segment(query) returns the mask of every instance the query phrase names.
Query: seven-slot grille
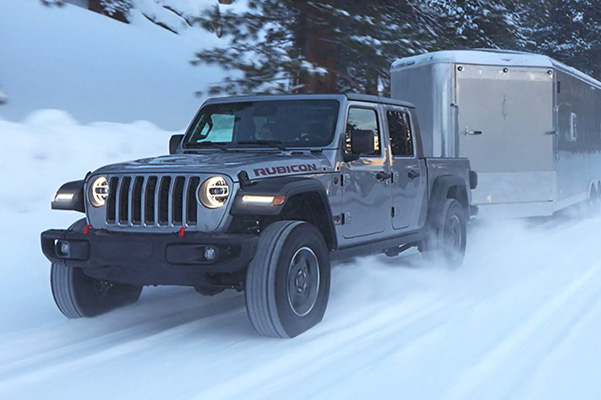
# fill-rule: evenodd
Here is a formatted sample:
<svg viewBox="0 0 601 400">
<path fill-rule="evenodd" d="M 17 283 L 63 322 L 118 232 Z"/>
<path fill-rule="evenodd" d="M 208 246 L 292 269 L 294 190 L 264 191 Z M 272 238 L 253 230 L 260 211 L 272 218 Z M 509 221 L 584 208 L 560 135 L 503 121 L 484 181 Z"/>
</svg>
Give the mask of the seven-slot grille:
<svg viewBox="0 0 601 400">
<path fill-rule="evenodd" d="M 109 193 L 106 206 L 106 225 L 136 227 L 149 226 L 166 228 L 187 225 L 196 225 L 198 212 L 196 194 L 201 179 L 195 176 L 169 175 L 126 175 L 109 177 Z"/>
</svg>

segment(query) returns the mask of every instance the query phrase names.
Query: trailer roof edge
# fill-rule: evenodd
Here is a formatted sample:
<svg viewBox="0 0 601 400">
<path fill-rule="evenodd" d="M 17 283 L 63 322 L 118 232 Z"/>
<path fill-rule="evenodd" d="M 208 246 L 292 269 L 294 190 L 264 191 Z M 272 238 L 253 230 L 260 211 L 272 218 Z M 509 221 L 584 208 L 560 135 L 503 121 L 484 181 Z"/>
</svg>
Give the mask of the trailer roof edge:
<svg viewBox="0 0 601 400">
<path fill-rule="evenodd" d="M 394 61 L 391 67 L 391 73 L 399 69 L 428 64 L 441 63 L 452 63 L 475 64 L 507 66 L 534 67 L 553 68 L 577 77 L 596 87 L 601 88 L 601 82 L 598 80 L 576 69 L 545 55 L 517 51 L 494 49 L 475 49 L 471 50 L 447 50 L 417 55 L 398 59 Z"/>
</svg>

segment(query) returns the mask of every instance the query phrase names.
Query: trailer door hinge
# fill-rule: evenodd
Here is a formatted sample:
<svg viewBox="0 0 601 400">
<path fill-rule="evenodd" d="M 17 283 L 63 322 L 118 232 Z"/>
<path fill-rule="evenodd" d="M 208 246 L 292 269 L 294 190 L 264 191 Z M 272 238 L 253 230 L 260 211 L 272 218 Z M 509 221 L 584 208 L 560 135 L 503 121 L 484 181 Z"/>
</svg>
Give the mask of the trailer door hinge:
<svg viewBox="0 0 601 400">
<path fill-rule="evenodd" d="M 351 221 L 351 213 L 349 212 L 347 212 L 342 214 L 342 225 L 349 224 Z"/>
<path fill-rule="evenodd" d="M 391 210 L 391 217 L 394 218 L 395 216 L 395 207 L 392 207 Z"/>
</svg>

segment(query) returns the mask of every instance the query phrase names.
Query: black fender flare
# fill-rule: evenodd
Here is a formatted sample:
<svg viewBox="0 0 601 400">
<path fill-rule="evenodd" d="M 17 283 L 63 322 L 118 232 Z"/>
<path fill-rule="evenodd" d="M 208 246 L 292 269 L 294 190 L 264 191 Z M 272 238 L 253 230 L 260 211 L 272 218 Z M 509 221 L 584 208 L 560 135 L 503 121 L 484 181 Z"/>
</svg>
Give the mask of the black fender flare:
<svg viewBox="0 0 601 400">
<path fill-rule="evenodd" d="M 85 212 L 84 199 L 84 186 L 85 180 L 78 180 L 65 183 L 58 190 L 53 201 L 51 203 L 51 209 L 56 210 L 67 210 L 76 211 L 84 213 Z"/>
<path fill-rule="evenodd" d="M 458 176 L 454 175 L 443 175 L 436 178 L 433 183 L 432 186 L 430 198 L 428 204 L 428 210 L 426 222 L 429 227 L 437 221 L 436 215 L 442 209 L 450 191 L 454 187 L 460 188 L 459 197 L 461 197 L 456 199 L 461 203 L 465 210 L 467 215 L 469 215 L 469 203 L 467 193 L 467 189 L 465 180 Z"/>
<path fill-rule="evenodd" d="M 332 242 L 331 244 L 333 249 L 337 248 L 336 232 L 333 221 L 333 217 L 328 196 L 322 183 L 318 179 L 306 177 L 289 176 L 287 177 L 282 177 L 259 180 L 240 188 L 237 193 L 231 209 L 230 214 L 234 216 L 243 215 L 276 216 L 280 215 L 285 208 L 291 198 L 298 195 L 312 194 L 316 194 L 319 198 L 325 211 L 326 222 L 323 227 L 327 230 Z M 285 200 L 283 204 L 277 206 L 267 205 L 252 205 L 243 203 L 242 198 L 247 195 L 258 196 L 285 196 Z"/>
</svg>

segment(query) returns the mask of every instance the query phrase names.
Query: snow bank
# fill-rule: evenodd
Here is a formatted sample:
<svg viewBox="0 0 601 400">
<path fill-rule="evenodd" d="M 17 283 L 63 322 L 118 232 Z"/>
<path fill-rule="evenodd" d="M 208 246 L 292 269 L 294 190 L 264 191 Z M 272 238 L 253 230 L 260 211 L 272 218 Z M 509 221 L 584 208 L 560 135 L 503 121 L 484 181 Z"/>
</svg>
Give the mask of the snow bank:
<svg viewBox="0 0 601 400">
<path fill-rule="evenodd" d="M 601 259 L 599 255 L 600 221 L 556 218 L 542 221 L 509 221 L 471 226 L 465 265 L 455 271 L 425 263 L 414 252 L 390 259 L 383 256 L 369 257 L 336 267 L 333 272 L 331 300 L 323 322 L 294 340 L 271 340 L 256 336 L 247 318 L 242 295 L 232 292 L 205 299 L 190 288 L 145 288 L 139 303 L 94 319 L 66 320 L 55 307 L 50 292 L 48 263 L 39 249 L 39 234 L 43 229 L 66 227 L 82 214 L 49 210 L 49 204 L 56 188 L 65 181 L 81 179 L 86 171 L 107 163 L 167 153 L 168 133 L 147 122 L 82 124 L 64 111 L 46 110 L 31 114 L 22 124 L 0 120 L 0 215 L 4 228 L 0 233 L 0 399 L 134 398 L 153 399 L 375 399 L 558 399 L 598 400 L 601 396 L 601 384 L 598 378 L 601 349 Z"/>
<path fill-rule="evenodd" d="M 5 228 L 0 234 L 1 251 L 0 272 L 0 302 L 6 305 L 0 309 L 0 332 L 14 328 L 16 323 L 37 325 L 53 309 L 44 307 L 45 312 L 21 314 L 20 310 L 45 304 L 50 305 L 47 264 L 39 251 L 39 233 L 51 226 L 65 227 L 82 216 L 78 212 L 50 212 L 50 202 L 59 186 L 68 181 L 83 179 L 86 173 L 108 163 L 112 162 L 168 153 L 168 141 L 172 132 L 165 132 L 149 122 L 137 122 L 129 124 L 111 123 L 96 123 L 82 125 L 66 112 L 57 110 L 42 110 L 29 115 L 23 123 L 15 123 L 0 119 L 0 169 L 1 173 L 0 198 L 0 218 Z"/>
<path fill-rule="evenodd" d="M 222 80 L 222 71 L 216 67 L 194 67 L 189 64 L 195 52 L 205 46 L 214 45 L 217 37 L 199 28 L 189 29 L 178 36 L 153 24 L 138 12 L 134 12 L 134 22 L 128 25 L 69 4 L 62 7 L 44 7 L 39 0 L 20 0 L 0 2 L 0 85 L 10 101 L 0 108 L 0 116 L 12 120 L 20 120 L 35 110 L 53 108 L 66 110 L 81 122 L 104 121 L 129 122 L 140 120 L 151 121 L 165 129 L 184 129 L 203 100 L 194 95 L 195 91 L 203 90 L 208 83 Z M 180 2 L 182 7 L 191 7 L 190 2 Z M 210 1 L 205 0 L 198 4 L 206 7 Z"/>
<path fill-rule="evenodd" d="M 42 110 L 34 113 L 27 117 L 24 123 L 15 123 L 0 119 L 0 169 L 3 183 L 0 192 L 0 209 L 10 214 L 17 214 L 38 211 L 41 204 L 46 209 L 57 188 L 66 181 L 82 179 L 88 171 L 93 170 L 113 160 L 124 160 L 138 158 L 144 156 L 164 154 L 168 152 L 168 142 L 171 132 L 163 131 L 153 124 L 141 121 L 130 124 L 110 123 L 94 123 L 87 125 L 81 125 L 67 112 L 56 110 Z"/>
</svg>

